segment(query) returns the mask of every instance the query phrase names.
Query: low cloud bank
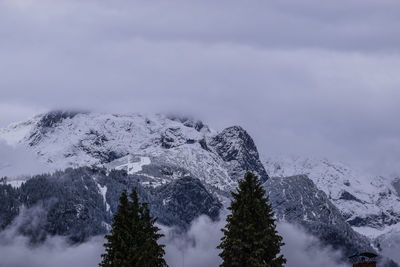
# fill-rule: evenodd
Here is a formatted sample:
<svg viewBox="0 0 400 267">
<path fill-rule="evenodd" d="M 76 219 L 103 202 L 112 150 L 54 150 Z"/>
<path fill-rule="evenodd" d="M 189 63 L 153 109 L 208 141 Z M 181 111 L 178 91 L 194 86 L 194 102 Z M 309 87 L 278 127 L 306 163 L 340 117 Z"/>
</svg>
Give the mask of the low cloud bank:
<svg viewBox="0 0 400 267">
<path fill-rule="evenodd" d="M 46 235 L 43 231 L 43 222 L 47 214 L 41 207 L 37 206 L 29 209 L 22 208 L 20 214 L 12 223 L 12 224 L 0 233 L 0 267 L 68 267 L 72 266 L 77 267 L 84 267 L 97 266 L 100 260 L 100 256 L 103 252 L 104 236 L 93 237 L 87 242 L 77 245 L 71 245 L 65 237 L 57 236 L 47 237 L 44 242 L 39 245 L 32 244 L 31 239 L 21 234 L 21 232 L 28 233 L 33 233 L 34 239 L 38 240 Z"/>
<path fill-rule="evenodd" d="M 40 174 L 45 172 L 50 171 L 50 167 L 44 163 L 39 160 L 34 153 L 29 151 L 22 147 L 18 146 L 13 146 L 9 145 L 0 139 L 0 177 L 12 177 L 10 180 L 17 178 L 24 175 L 31 175 Z"/>
<path fill-rule="evenodd" d="M 162 243 L 166 244 L 166 253 L 165 257 L 169 266 L 178 267 L 188 267 L 192 266 L 201 267 L 219 266 L 221 260 L 218 255 L 220 251 L 216 249 L 222 236 L 221 228 L 223 228 L 226 222 L 222 220 L 214 222 L 207 216 L 201 216 L 193 222 L 187 233 L 181 234 L 177 233 L 174 229 L 162 227 L 162 230 L 165 235 L 162 241 Z"/>
<path fill-rule="evenodd" d="M 302 229 L 295 225 L 287 223 L 279 223 L 277 227 L 278 232 L 282 235 L 285 245 L 281 250 L 287 261 L 286 267 L 318 267 L 322 266 L 327 267 L 335 266 L 340 267 L 351 266 L 348 264 L 341 262 L 342 254 L 338 251 L 326 246 L 323 246 L 317 238 L 307 233 Z"/>
<path fill-rule="evenodd" d="M 177 234 L 171 229 L 163 227 L 163 231 L 166 235 L 162 242 L 166 245 L 166 259 L 169 266 L 180 267 L 192 267 L 196 266 L 201 267 L 219 266 L 221 260 L 218 255 L 220 251 L 216 249 L 220 242 L 222 235 L 221 229 L 226 225 L 225 218 L 216 222 L 212 222 L 207 216 L 202 216 L 193 222 L 191 227 L 186 234 Z M 279 234 L 283 237 L 285 244 L 281 251 L 287 260 L 286 267 L 318 267 L 322 266 L 329 267 L 345 267 L 350 265 L 342 262 L 342 253 L 324 245 L 315 237 L 306 233 L 301 227 L 286 223 L 278 223 L 277 227 Z"/>
<path fill-rule="evenodd" d="M 77 267 L 84 267 L 97 266 L 100 261 L 100 256 L 103 252 L 102 244 L 104 243 L 104 238 L 101 236 L 92 238 L 91 240 L 82 244 L 73 246 L 68 243 L 64 237 L 52 237 L 47 239 L 44 243 L 39 246 L 35 246 L 29 245 L 29 241 L 26 237 L 20 236 L 15 236 L 12 241 L 8 239 L 4 240 L 2 235 L 0 238 L 0 267 L 55 267 L 68 267 L 72 266 Z"/>
<path fill-rule="evenodd" d="M 0 267 L 51 267 L 55 266 L 62 267 L 86 267 L 97 266 L 101 259 L 101 255 L 104 251 L 103 245 L 105 241 L 104 236 L 97 236 L 84 243 L 77 245 L 72 245 L 63 237 L 57 236 L 47 238 L 45 242 L 37 246 L 31 244 L 28 238 L 20 235 L 18 229 L 22 225 L 26 226 L 27 217 L 27 212 L 22 212 L 12 225 L 0 233 Z M 189 230 L 185 233 L 181 233 L 173 228 L 160 226 L 161 230 L 165 235 L 160 242 L 166 245 L 165 259 L 170 267 L 206 267 L 219 266 L 221 260 L 218 255 L 220 251 L 216 249 L 222 236 L 220 229 L 226 225 L 225 216 L 221 220 L 214 222 L 206 216 L 199 216 L 192 224 Z M 286 244 L 281 250 L 286 258 L 288 267 L 312 267 L 349 266 L 340 262 L 341 256 L 340 252 L 321 245 L 318 239 L 309 235 L 299 227 L 286 223 L 279 223 L 277 227 Z M 32 219 L 32 229 L 39 226 L 38 220 Z"/>
<path fill-rule="evenodd" d="M 394 246 L 392 247 L 385 248 L 381 251 L 382 255 L 383 255 L 390 259 L 391 259 L 397 263 L 400 263 L 399 247 L 398 246 Z M 400 244 L 399 242 L 398 244 Z"/>
<path fill-rule="evenodd" d="M 400 248 L 399 250 L 400 244 L 400 231 L 398 231 L 394 230 L 382 236 L 378 239 L 379 241 L 379 245 L 382 251 L 380 253 L 385 256 L 393 260 L 397 263 L 400 264 L 400 252 L 399 254 Z"/>
</svg>

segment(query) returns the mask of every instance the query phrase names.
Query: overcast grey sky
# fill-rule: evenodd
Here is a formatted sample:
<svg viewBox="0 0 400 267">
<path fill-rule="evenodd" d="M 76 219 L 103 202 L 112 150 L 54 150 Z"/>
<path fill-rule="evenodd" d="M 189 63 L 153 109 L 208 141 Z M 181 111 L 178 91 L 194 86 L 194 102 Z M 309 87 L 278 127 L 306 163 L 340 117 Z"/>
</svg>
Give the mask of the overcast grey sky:
<svg viewBox="0 0 400 267">
<path fill-rule="evenodd" d="M 400 5 L 399 0 L 294 1 L 280 0 L 268 1 L 204 0 L 200 1 L 68 0 L 0 0 L 0 127 L 49 109 L 70 107 L 112 112 L 179 112 L 197 116 L 217 130 L 236 123 L 245 127 L 254 138 L 264 154 L 297 154 L 323 156 L 348 162 L 379 172 L 400 171 L 400 126 L 398 120 L 400 113 Z"/>
</svg>

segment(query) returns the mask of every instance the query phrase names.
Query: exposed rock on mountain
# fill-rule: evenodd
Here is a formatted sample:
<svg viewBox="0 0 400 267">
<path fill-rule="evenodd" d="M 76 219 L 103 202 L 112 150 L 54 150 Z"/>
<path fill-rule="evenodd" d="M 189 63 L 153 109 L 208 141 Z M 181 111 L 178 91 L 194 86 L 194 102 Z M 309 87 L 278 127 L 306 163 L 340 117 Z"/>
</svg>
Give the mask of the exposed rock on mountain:
<svg viewBox="0 0 400 267">
<path fill-rule="evenodd" d="M 397 178 L 393 180 L 392 184 L 396 192 L 398 197 L 400 197 L 400 178 Z"/>
<path fill-rule="evenodd" d="M 269 158 L 264 165 L 268 173 L 272 176 L 277 176 L 281 177 L 299 174 L 306 174 L 315 184 L 317 188 L 325 192 L 329 199 L 339 210 L 348 223 L 357 231 L 372 238 L 375 238 L 393 226 L 400 223 L 400 198 L 396 189 L 397 182 L 387 178 L 379 176 L 367 175 L 353 170 L 349 167 L 341 163 L 334 163 L 325 159 L 315 159 L 296 157 L 289 157 L 285 158 Z"/>
<path fill-rule="evenodd" d="M 157 197 L 159 203 L 157 208 L 161 208 L 160 214 L 165 214 L 162 219 L 163 224 L 174 225 L 179 221 L 181 226 L 186 227 L 197 217 L 202 214 L 205 214 L 214 219 L 218 218 L 222 204 L 217 200 L 215 196 L 206 189 L 199 179 L 195 179 L 187 176 L 180 179 L 178 179 L 164 186 L 155 189 L 155 194 Z"/>
<path fill-rule="evenodd" d="M 336 249 L 340 249 L 344 251 L 345 255 L 352 255 L 360 251 L 373 251 L 367 239 L 353 230 L 349 224 L 343 218 L 339 210 L 333 205 L 324 192 L 317 188 L 311 179 L 303 175 L 288 177 L 271 177 L 264 185 L 269 197 L 270 201 L 279 220 L 285 221 L 298 224 L 302 226 L 326 244 L 332 246 Z"/>
<path fill-rule="evenodd" d="M 259 158 L 258 152 L 253 140 L 243 128 L 236 126 L 230 127 L 224 130 L 219 134 L 212 138 L 211 142 L 209 144 L 225 162 L 230 162 L 234 166 L 228 170 L 231 177 L 242 178 L 247 170 L 252 171 L 259 176 L 262 182 L 264 182 L 269 178 Z"/>
</svg>

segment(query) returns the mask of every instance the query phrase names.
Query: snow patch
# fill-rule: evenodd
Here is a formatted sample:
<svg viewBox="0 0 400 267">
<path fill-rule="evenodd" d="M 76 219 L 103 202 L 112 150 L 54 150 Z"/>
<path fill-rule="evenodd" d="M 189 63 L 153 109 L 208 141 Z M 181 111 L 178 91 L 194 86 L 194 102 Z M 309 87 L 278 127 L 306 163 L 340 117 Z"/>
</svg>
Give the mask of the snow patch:
<svg viewBox="0 0 400 267">
<path fill-rule="evenodd" d="M 106 199 L 107 187 L 105 186 L 102 187 L 100 184 L 97 184 L 99 191 L 100 194 L 102 195 L 104 203 L 105 203 L 106 207 L 106 211 L 110 212 L 108 211 L 110 211 L 110 206 L 107 202 Z"/>
<path fill-rule="evenodd" d="M 75 206 L 76 210 L 76 216 L 79 218 L 83 208 L 85 207 L 81 204 L 78 204 Z"/>
<path fill-rule="evenodd" d="M 148 157 L 144 156 L 140 156 L 138 160 L 139 161 L 133 161 L 135 160 L 134 156 L 130 155 L 129 155 L 115 161 L 114 164 L 112 163 L 108 166 L 117 170 L 126 170 L 128 174 L 134 174 L 141 171 L 143 166 L 151 164 L 151 159 Z M 120 162 L 122 161 L 127 161 L 126 163 L 113 167 L 111 167 L 117 163 L 115 162 Z"/>
<path fill-rule="evenodd" d="M 19 188 L 25 181 L 26 183 L 26 180 L 7 180 L 6 184 L 8 184 L 15 188 Z"/>
<path fill-rule="evenodd" d="M 101 223 L 104 228 L 109 232 L 111 231 L 112 227 L 111 225 L 103 221 L 101 222 L 103 223 Z"/>
<path fill-rule="evenodd" d="M 372 239 L 374 239 L 380 236 L 388 234 L 394 232 L 400 232 L 400 223 L 396 223 L 398 224 L 395 224 L 383 227 L 380 229 L 369 227 L 353 227 L 353 229 L 359 233 L 368 237 Z"/>
</svg>

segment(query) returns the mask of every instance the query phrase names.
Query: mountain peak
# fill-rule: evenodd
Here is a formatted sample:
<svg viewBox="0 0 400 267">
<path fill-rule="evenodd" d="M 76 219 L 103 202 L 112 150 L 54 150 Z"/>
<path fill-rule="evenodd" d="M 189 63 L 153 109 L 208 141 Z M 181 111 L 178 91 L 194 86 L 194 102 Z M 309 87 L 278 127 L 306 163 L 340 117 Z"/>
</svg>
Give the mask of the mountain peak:
<svg viewBox="0 0 400 267">
<path fill-rule="evenodd" d="M 36 117 L 20 135 L 18 143 L 38 156 L 40 160 L 57 169 L 64 169 L 68 167 L 93 166 L 104 166 L 114 161 L 130 155 L 134 158 L 148 157 L 155 164 L 176 166 L 187 170 L 192 176 L 218 188 L 232 189 L 239 179 L 243 178 L 245 170 L 255 171 L 264 182 L 268 177 L 262 165 L 255 145 L 252 139 L 244 129 L 238 126 L 230 127 L 219 133 L 210 130 L 208 126 L 201 121 L 182 116 L 168 116 L 160 114 L 143 115 L 138 113 L 128 114 L 114 114 L 56 110 Z M 16 128 L 10 127 L 0 131 L 0 137 L 11 136 L 16 133 Z"/>
<path fill-rule="evenodd" d="M 48 127 L 52 127 L 61 122 L 65 119 L 71 119 L 77 115 L 78 114 L 83 112 L 73 111 L 59 110 L 55 110 L 47 113 L 43 114 L 37 125 L 40 127 L 46 128 Z"/>
<path fill-rule="evenodd" d="M 247 132 L 241 126 L 233 126 L 225 129 L 220 133 L 213 137 L 209 145 L 213 148 L 224 161 L 229 162 L 235 162 L 237 167 L 232 170 L 231 175 L 239 178 L 243 178 L 246 171 L 251 171 L 258 175 L 263 182 L 267 181 L 268 176 L 259 158 L 259 154 L 256 146 L 253 140 Z"/>
</svg>

